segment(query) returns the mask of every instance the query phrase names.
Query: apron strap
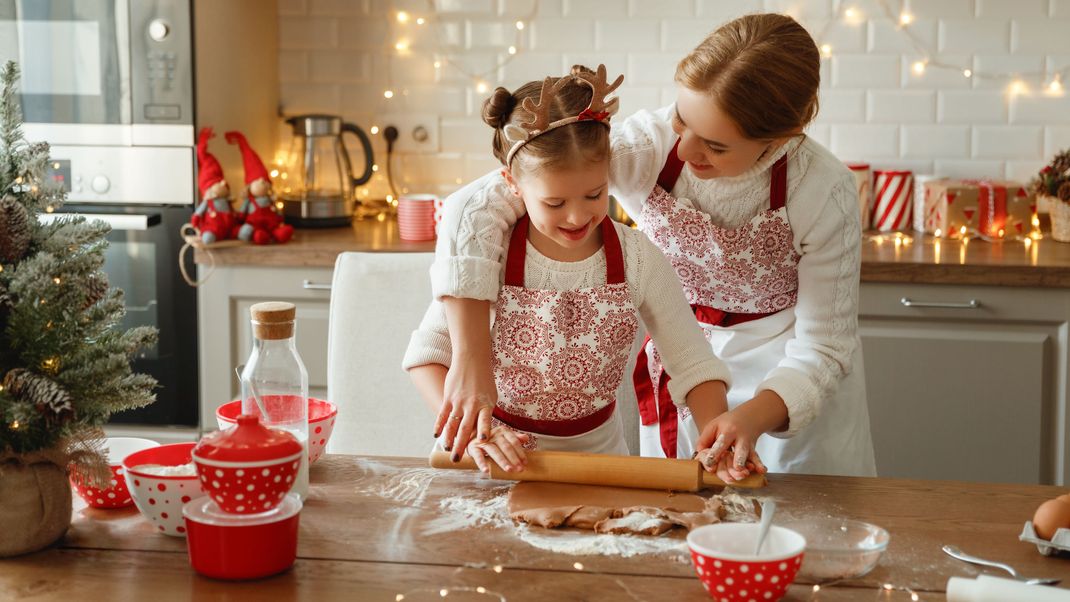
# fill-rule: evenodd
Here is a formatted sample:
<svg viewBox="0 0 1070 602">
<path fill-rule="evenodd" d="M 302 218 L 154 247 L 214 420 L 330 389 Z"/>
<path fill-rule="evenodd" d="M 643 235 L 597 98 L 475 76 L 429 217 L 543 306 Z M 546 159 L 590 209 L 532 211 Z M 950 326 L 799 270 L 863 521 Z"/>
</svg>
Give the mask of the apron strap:
<svg viewBox="0 0 1070 602">
<path fill-rule="evenodd" d="M 616 402 L 613 401 L 602 408 L 586 416 L 571 420 L 541 420 L 510 413 L 503 409 L 501 405 L 496 405 L 492 416 L 513 429 L 536 434 L 563 437 L 572 437 L 587 433 L 601 426 L 611 418 L 615 410 Z"/>
<path fill-rule="evenodd" d="M 677 153 L 680 141 L 677 139 L 670 152 L 657 179 L 657 184 L 663 188 L 666 192 L 671 192 L 684 166 L 684 162 L 679 157 Z"/>
<path fill-rule="evenodd" d="M 772 169 L 770 187 L 770 210 L 777 210 L 785 206 L 787 194 L 787 156 L 786 154 L 775 162 Z"/>
<path fill-rule="evenodd" d="M 529 218 L 526 213 L 515 224 L 511 237 L 507 254 L 506 265 L 505 284 L 510 286 L 523 287 L 524 281 L 527 237 L 529 225 Z"/>
<path fill-rule="evenodd" d="M 601 224 L 603 239 L 603 247 L 605 254 L 607 266 L 607 271 L 606 278 L 607 284 L 620 284 L 625 282 L 625 268 L 622 247 L 614 223 L 607 215 L 603 220 Z"/>
</svg>

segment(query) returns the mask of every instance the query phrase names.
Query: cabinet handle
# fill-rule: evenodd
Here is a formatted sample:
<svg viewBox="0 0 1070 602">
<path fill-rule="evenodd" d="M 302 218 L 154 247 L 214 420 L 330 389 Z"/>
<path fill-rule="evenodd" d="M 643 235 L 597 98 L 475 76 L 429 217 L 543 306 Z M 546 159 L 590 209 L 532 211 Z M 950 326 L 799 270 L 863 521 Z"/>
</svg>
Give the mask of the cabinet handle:
<svg viewBox="0 0 1070 602">
<path fill-rule="evenodd" d="M 307 290 L 328 290 L 328 292 L 332 288 L 330 284 L 319 284 L 315 283 L 311 280 L 305 279 L 302 284 L 303 288 Z"/>
<path fill-rule="evenodd" d="M 972 299 L 965 303 L 924 302 L 920 301 L 914 301 L 908 298 L 904 297 L 900 299 L 900 303 L 905 307 L 928 308 L 959 309 L 976 309 L 981 307 L 981 303 L 977 299 Z"/>
</svg>

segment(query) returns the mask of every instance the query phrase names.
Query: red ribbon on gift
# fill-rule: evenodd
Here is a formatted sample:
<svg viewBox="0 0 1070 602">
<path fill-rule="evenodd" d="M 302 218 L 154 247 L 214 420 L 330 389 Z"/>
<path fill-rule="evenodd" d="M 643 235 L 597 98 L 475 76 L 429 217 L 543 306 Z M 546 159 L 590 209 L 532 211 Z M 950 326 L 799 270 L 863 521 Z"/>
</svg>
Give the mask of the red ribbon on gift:
<svg viewBox="0 0 1070 602">
<path fill-rule="evenodd" d="M 1008 198 L 1008 191 L 1005 186 L 986 180 L 968 180 L 964 183 L 977 186 L 979 190 L 978 202 L 979 222 L 979 229 L 984 235 L 997 236 L 1000 230 L 1005 229 L 1008 216 L 1007 202 Z"/>
<path fill-rule="evenodd" d="M 592 111 L 589 107 L 580 112 L 578 116 L 578 121 L 585 121 L 590 120 L 602 122 L 611 114 L 607 111 L 598 112 Z"/>
</svg>

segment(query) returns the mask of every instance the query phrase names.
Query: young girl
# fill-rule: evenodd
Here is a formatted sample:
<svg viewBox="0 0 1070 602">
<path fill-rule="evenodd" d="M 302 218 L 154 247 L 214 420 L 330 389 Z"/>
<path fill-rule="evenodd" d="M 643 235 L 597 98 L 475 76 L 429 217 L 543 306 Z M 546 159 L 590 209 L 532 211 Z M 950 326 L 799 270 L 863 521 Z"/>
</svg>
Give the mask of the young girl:
<svg viewBox="0 0 1070 602">
<path fill-rule="evenodd" d="M 644 455 L 680 456 L 711 445 L 714 458 L 728 457 L 737 469 L 757 450 L 771 471 L 859 475 L 875 475 L 857 323 L 860 235 L 855 189 L 848 169 L 826 149 L 801 133 L 817 112 L 820 56 L 812 37 L 790 17 L 773 14 L 743 16 L 720 27 L 679 63 L 676 72 L 677 102 L 655 113 L 641 111 L 613 130 L 611 186 L 620 203 L 671 262 L 714 352 L 730 366 L 734 379 L 728 411 L 699 430 L 667 400 L 673 393 L 661 385 L 675 370 L 659 361 L 660 341 L 648 346 L 635 371 Z M 486 307 L 475 300 L 491 298 L 495 287 L 490 268 L 498 259 L 504 230 L 525 210 L 492 182 L 484 178 L 448 198 L 433 275 L 434 295 L 443 299 L 449 314 L 478 347 L 482 342 L 474 326 Z M 480 375 L 486 370 L 479 350 L 467 350 L 469 361 L 454 364 L 446 381 L 445 402 L 466 415 L 488 390 Z"/>
<path fill-rule="evenodd" d="M 443 445 L 456 461 L 466 449 L 484 471 L 487 456 L 509 471 L 523 468 L 523 447 L 628 455 L 615 398 L 641 317 L 658 343 L 660 359 L 673 371 L 671 394 L 705 422 L 727 410 L 726 389 L 728 370 L 712 353 L 689 308 L 669 263 L 645 236 L 607 218 L 610 156 L 609 120 L 618 103 L 605 98 L 624 78 L 609 85 L 602 65 L 597 73 L 578 67 L 568 76 L 527 83 L 514 93 L 499 87 L 483 106 L 483 119 L 495 129 L 493 149 L 504 168 L 492 177 L 527 210 L 510 234 L 503 270 L 496 261 L 498 287 L 490 345 L 497 402 L 484 401 L 479 409 L 480 437 L 471 443 L 448 433 Z M 459 339 L 447 323 L 442 304 L 434 301 L 411 341 L 403 364 L 430 406 L 440 413 L 437 431 L 446 423 L 456 430 L 463 417 L 441 402 L 447 370 L 459 360 L 450 341 Z"/>
</svg>

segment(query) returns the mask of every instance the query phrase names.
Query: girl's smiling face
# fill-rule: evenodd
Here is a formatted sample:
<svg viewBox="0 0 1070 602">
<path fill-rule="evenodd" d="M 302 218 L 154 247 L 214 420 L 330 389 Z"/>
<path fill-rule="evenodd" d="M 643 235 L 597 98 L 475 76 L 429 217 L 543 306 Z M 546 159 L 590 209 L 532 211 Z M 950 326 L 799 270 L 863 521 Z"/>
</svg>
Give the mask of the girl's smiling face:
<svg viewBox="0 0 1070 602">
<path fill-rule="evenodd" d="M 766 153 L 771 152 L 786 140 L 755 140 L 744 137 L 736 124 L 718 105 L 712 96 L 678 85 L 678 95 L 672 118 L 673 131 L 680 137 L 677 153 L 694 175 L 701 179 L 738 176 L 752 167 Z"/>
</svg>

